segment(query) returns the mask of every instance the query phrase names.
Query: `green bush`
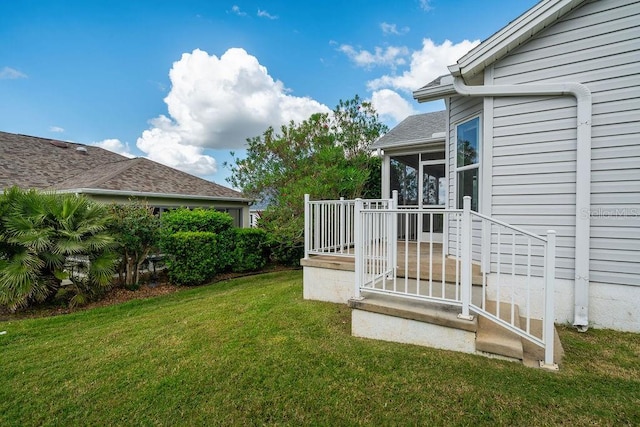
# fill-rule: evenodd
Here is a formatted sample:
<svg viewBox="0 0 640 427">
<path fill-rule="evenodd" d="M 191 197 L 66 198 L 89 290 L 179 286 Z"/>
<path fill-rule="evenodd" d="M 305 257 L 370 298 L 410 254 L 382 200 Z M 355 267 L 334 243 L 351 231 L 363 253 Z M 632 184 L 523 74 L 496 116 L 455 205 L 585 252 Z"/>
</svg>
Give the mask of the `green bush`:
<svg viewBox="0 0 640 427">
<path fill-rule="evenodd" d="M 233 262 L 234 240 L 233 221 L 232 217 L 226 213 L 216 211 L 212 209 L 203 209 L 199 208 L 192 210 L 185 208 L 180 208 L 175 210 L 166 212 L 161 216 L 161 230 L 160 245 L 163 252 L 170 257 L 173 255 L 170 240 L 172 235 L 179 232 L 199 232 L 214 233 L 218 236 L 214 262 L 216 263 L 218 272 L 230 271 Z M 188 268 L 188 265 L 181 268 L 184 269 Z M 214 257 L 213 252 L 209 256 Z M 170 272 L 172 268 L 168 265 Z"/>
<path fill-rule="evenodd" d="M 187 231 L 174 233 L 166 238 L 164 244 L 167 255 L 167 268 L 170 281 L 178 285 L 199 285 L 211 279 L 217 274 L 223 271 L 224 267 L 223 263 L 227 262 L 220 252 L 219 237 L 216 233 L 208 232 L 197 232 Z"/>
<path fill-rule="evenodd" d="M 43 193 L 33 190 L 24 190 L 14 187 L 4 191 L 0 198 L 0 304 L 13 311 L 33 304 L 53 299 L 61 288 L 64 279 L 68 279 L 73 283 L 64 290 L 70 305 L 82 304 L 111 287 L 116 257 L 113 250 L 114 240 L 107 230 L 111 217 L 106 207 L 81 196 L 66 194 Z M 85 262 L 82 271 L 77 274 L 68 271 L 65 264 L 74 259 Z"/>
<path fill-rule="evenodd" d="M 233 219 L 229 214 L 211 209 L 204 209 L 198 208 L 191 210 L 184 208 L 180 208 L 175 210 L 165 212 L 162 216 L 162 227 L 165 234 L 171 234 L 177 232 L 184 232 L 188 231 L 195 232 L 210 232 L 218 234 L 233 228 Z"/>
<path fill-rule="evenodd" d="M 270 255 L 271 260 L 275 263 L 287 266 L 298 267 L 300 266 L 300 261 L 304 256 L 304 246 L 301 244 L 287 239 L 283 236 L 277 236 L 273 234 L 268 234 L 267 245 Z"/>
<path fill-rule="evenodd" d="M 238 272 L 254 271 L 262 269 L 266 265 L 268 253 L 266 242 L 266 232 L 260 229 L 240 228 L 235 228 L 235 247 L 233 259 L 234 263 L 233 267 L 233 271 Z"/>
</svg>

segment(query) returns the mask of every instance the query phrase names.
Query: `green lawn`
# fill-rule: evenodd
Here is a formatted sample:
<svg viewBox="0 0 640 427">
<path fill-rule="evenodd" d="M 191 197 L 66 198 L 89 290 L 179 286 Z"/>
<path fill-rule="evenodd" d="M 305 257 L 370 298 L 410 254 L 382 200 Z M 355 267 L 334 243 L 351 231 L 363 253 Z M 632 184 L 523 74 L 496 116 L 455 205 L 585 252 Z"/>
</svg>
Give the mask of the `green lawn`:
<svg viewBox="0 0 640 427">
<path fill-rule="evenodd" d="M 302 300 L 302 280 L 300 271 L 287 271 L 242 278 L 187 290 L 154 299 L 142 300 L 57 317 L 0 322 L 0 344 L 0 426 L 59 425 L 519 425 L 640 425 L 640 335 L 597 330 L 582 334 L 563 328 L 560 332 L 566 354 L 560 373 L 531 369 L 513 363 L 414 346 L 359 339 L 350 336 L 350 311 L 347 306 Z"/>
</svg>

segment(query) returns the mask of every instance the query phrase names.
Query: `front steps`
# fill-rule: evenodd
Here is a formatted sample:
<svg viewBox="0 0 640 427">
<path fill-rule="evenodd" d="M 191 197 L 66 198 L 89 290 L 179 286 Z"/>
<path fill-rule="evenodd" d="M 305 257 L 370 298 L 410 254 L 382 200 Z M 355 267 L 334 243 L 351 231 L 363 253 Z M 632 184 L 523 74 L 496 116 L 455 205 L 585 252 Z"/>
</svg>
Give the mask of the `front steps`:
<svg viewBox="0 0 640 427">
<path fill-rule="evenodd" d="M 488 319 L 482 316 L 477 316 L 471 321 L 458 319 L 459 307 L 406 299 L 385 295 L 366 293 L 364 300 L 349 299 L 349 306 L 353 308 L 352 315 L 352 336 L 419 345 L 442 349 L 482 355 L 488 357 L 518 362 L 530 367 L 539 367 L 539 361 L 544 359 L 544 350 Z M 556 332 L 554 347 L 554 359 L 557 365 L 563 356 L 562 347 Z M 500 315 L 502 319 L 509 320 L 511 315 L 510 306 L 503 302 Z M 530 327 L 532 332 L 536 333 L 542 329 L 541 321 L 532 321 Z M 514 312 L 516 327 L 522 321 L 516 308 Z M 488 302 L 488 308 L 491 313 L 495 307 L 495 302 Z"/>
</svg>

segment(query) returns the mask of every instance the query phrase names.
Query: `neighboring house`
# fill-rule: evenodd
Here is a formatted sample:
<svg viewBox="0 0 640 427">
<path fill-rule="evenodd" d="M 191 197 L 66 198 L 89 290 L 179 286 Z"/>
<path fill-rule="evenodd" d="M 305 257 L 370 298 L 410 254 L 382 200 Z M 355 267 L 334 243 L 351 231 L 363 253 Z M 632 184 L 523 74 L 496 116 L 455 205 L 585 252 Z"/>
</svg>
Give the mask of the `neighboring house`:
<svg viewBox="0 0 640 427">
<path fill-rule="evenodd" d="M 144 200 L 158 212 L 176 207 L 211 208 L 230 213 L 236 226 L 249 227 L 249 200 L 239 192 L 144 158 L 128 158 L 98 147 L 36 137 L 0 132 L 0 190 L 13 186 L 70 193 L 83 194 L 97 201 L 108 203 L 126 203 L 132 198 Z"/>
<path fill-rule="evenodd" d="M 445 308 L 433 313 L 423 312 L 432 301 L 462 310 L 461 317 L 475 313 L 546 349 L 544 361 L 554 360 L 546 351 L 553 348 L 547 313 L 554 312 L 551 321 L 574 324 L 581 331 L 593 326 L 640 332 L 640 2 L 629 0 L 543 0 L 448 67 L 450 73 L 413 92 L 419 103 L 443 99 L 447 111 L 409 117 L 373 145 L 383 151 L 383 201 L 347 202 L 307 202 L 306 256 L 303 261 L 305 298 L 351 302 L 353 334 L 472 352 L 506 353 L 480 349 L 481 327 L 454 326 Z M 461 212 L 464 196 L 470 196 L 470 218 Z M 544 333 L 530 333 L 536 319 L 542 319 Z M 445 327 L 434 331 L 432 322 Z M 398 298 L 412 303 L 400 305 Z M 398 191 L 395 201 L 391 190 Z"/>
</svg>

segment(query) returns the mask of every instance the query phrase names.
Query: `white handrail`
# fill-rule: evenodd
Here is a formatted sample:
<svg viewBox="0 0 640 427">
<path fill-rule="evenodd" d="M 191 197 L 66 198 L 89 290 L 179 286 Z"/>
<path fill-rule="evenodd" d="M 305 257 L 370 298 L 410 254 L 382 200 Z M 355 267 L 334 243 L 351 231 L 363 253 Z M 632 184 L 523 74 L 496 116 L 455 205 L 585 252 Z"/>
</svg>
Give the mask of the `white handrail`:
<svg viewBox="0 0 640 427">
<path fill-rule="evenodd" d="M 325 255 L 354 257 L 355 265 L 354 297 L 361 298 L 363 292 L 393 294 L 412 299 L 433 301 L 461 307 L 460 318 L 471 319 L 471 313 L 481 314 L 537 345 L 545 348 L 544 365 L 553 366 L 553 343 L 554 319 L 553 308 L 555 269 L 555 232 L 550 230 L 545 237 L 471 210 L 469 197 L 463 198 L 463 209 L 427 209 L 416 207 L 399 207 L 395 197 L 388 200 L 346 200 L 312 201 L 305 195 L 305 256 Z M 441 244 L 434 242 L 434 217 L 446 224 Z M 542 334 L 538 333 L 532 325 L 532 320 L 542 319 Z M 481 298 L 474 300 L 474 283 L 482 288 Z M 496 301 L 494 309 L 487 305 L 489 300 Z M 522 327 L 519 320 L 521 316 L 524 320 Z M 439 280 L 440 286 L 432 286 Z M 480 260 L 482 267 L 475 266 Z"/>
</svg>

